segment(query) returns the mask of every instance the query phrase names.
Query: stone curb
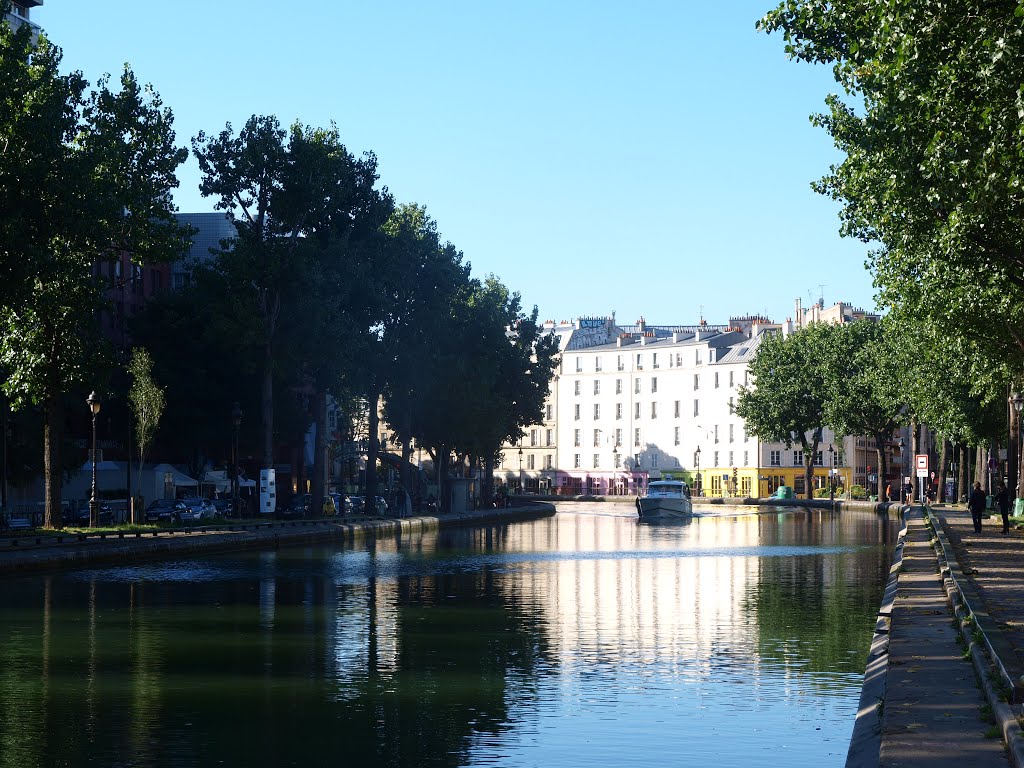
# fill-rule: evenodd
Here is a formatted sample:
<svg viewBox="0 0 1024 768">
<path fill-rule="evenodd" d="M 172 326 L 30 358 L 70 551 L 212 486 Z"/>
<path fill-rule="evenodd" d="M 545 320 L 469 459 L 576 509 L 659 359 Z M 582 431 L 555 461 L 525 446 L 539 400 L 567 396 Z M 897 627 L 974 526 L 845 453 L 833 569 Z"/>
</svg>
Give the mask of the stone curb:
<svg viewBox="0 0 1024 768">
<path fill-rule="evenodd" d="M 876 624 L 869 651 L 859 704 L 845 764 L 846 768 L 876 768 L 879 764 L 881 748 L 881 714 L 880 705 L 885 701 L 887 676 L 889 661 L 889 634 L 893 606 L 897 593 L 899 576 L 902 566 L 904 546 L 908 528 L 906 521 L 898 535 L 893 558 L 877 617 Z"/>
<path fill-rule="evenodd" d="M 207 554 L 256 549 L 273 549 L 283 546 L 353 540 L 370 536 L 398 536 L 444 528 L 521 521 L 554 515 L 555 509 L 552 504 L 535 503 L 511 508 L 471 511 L 459 514 L 361 521 L 357 522 L 311 521 L 307 524 L 243 530 L 197 531 L 178 536 L 111 538 L 92 541 L 83 548 L 75 543 L 5 550 L 0 554 L 0 576 L 13 576 L 32 572 L 106 566 Z"/>
<path fill-rule="evenodd" d="M 940 522 L 927 506 L 924 513 L 933 533 L 933 545 L 946 593 L 958 622 L 958 629 L 969 650 L 976 674 L 996 722 L 1000 727 L 1010 760 L 1014 768 L 1024 768 L 1024 735 L 1019 722 L 1005 696 L 993 683 L 993 677 L 1000 681 L 1004 690 L 1012 692 L 1018 688 L 1010 678 L 989 637 L 994 627 L 986 628 L 987 621 L 979 621 L 979 616 L 988 617 L 977 600 L 978 614 L 974 611 L 965 593 L 966 580 L 952 547 Z M 978 643 L 975 633 L 980 636 L 982 643 Z"/>
</svg>

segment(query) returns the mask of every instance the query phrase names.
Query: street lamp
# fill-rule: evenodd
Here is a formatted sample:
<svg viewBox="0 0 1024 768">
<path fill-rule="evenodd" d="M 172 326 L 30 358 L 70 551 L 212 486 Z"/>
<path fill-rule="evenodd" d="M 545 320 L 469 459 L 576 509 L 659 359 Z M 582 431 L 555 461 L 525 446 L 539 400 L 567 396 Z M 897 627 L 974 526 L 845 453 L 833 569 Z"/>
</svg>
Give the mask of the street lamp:
<svg viewBox="0 0 1024 768">
<path fill-rule="evenodd" d="M 901 487 L 901 498 L 906 496 L 905 503 L 911 503 L 913 500 L 913 486 L 908 483 L 906 484 L 910 486 L 911 490 L 908 494 L 905 489 L 902 477 L 901 476 L 899 483 Z M 901 456 L 905 453 L 905 440 L 901 437 L 898 442 L 897 446 Z M 909 467 L 904 463 L 902 466 L 905 472 L 909 471 Z"/>
<path fill-rule="evenodd" d="M 240 517 L 238 503 L 238 435 L 242 417 L 242 412 L 239 402 L 235 401 L 231 413 L 233 428 L 233 439 L 232 452 L 233 462 L 232 493 L 232 509 L 234 514 Z"/>
<path fill-rule="evenodd" d="M 695 452 L 696 478 L 696 483 L 695 481 L 697 496 L 702 496 L 701 489 L 700 458 L 701 448 L 698 446 Z"/>
<path fill-rule="evenodd" d="M 612 484 L 613 486 L 610 492 L 610 495 L 618 495 L 617 480 L 617 471 L 619 464 L 619 455 L 617 450 L 617 446 L 613 446 Z"/>
<path fill-rule="evenodd" d="M 97 527 L 99 522 L 99 502 L 97 496 L 97 454 L 96 421 L 101 409 L 102 398 L 93 390 L 86 401 L 90 409 L 92 417 L 92 458 L 91 495 L 89 505 L 89 527 Z"/>
<path fill-rule="evenodd" d="M 830 466 L 828 482 L 829 482 L 830 496 L 830 501 L 834 506 L 835 482 L 835 451 L 833 445 L 829 444 L 828 451 L 830 455 Z"/>
<path fill-rule="evenodd" d="M 519 463 L 519 493 L 522 494 L 523 492 L 523 450 L 521 446 L 518 451 Z"/>
</svg>

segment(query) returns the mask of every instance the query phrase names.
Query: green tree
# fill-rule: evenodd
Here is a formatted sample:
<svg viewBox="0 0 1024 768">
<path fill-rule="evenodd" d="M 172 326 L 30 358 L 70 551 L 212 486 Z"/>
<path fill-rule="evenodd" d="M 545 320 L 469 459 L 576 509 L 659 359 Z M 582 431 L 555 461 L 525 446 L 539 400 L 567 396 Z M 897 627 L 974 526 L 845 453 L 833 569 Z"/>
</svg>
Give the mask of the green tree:
<svg viewBox="0 0 1024 768">
<path fill-rule="evenodd" d="M 60 74 L 61 51 L 42 37 L 34 49 L 25 26 L 13 33 L 7 24 L 0 24 L 0 77 L 4 97 L 0 101 L 0 250 L 10 284 L 0 291 L 7 297 L 0 307 L 0 367 L 9 372 L 3 386 L 16 409 L 30 402 L 44 406 L 44 469 L 46 488 L 45 526 L 61 526 L 59 472 L 64 429 L 63 392 L 97 377 L 96 366 L 103 361 L 96 318 L 103 303 L 97 260 L 128 250 L 136 261 L 170 257 L 182 247 L 182 232 L 173 222 L 169 193 L 177 183 L 172 172 L 188 153 L 174 147 L 173 116 L 151 89 L 141 89 L 127 68 L 115 93 L 104 78 L 89 95 L 81 73 Z"/>
<path fill-rule="evenodd" d="M 281 363 L 281 319 L 292 317 L 315 285 L 304 285 L 311 249 L 345 242 L 368 219 L 381 224 L 392 204 L 387 191 L 376 189 L 376 158 L 370 153 L 357 160 L 345 148 L 335 127 L 321 129 L 295 124 L 286 132 L 273 116 L 252 116 L 236 136 L 229 124 L 217 137 L 201 133 L 191 142 L 203 176 L 200 189 L 204 195 L 216 197 L 216 209 L 226 211 L 236 226 L 237 238 L 218 256 L 218 269 L 224 273 L 230 290 L 246 294 L 259 332 L 259 350 L 262 363 L 262 453 L 264 466 L 272 466 L 274 437 L 274 372 Z"/>
<path fill-rule="evenodd" d="M 135 422 L 135 434 L 139 455 L 139 486 L 141 487 L 142 470 L 145 460 L 166 405 L 164 390 L 157 386 L 152 377 L 152 360 L 148 352 L 143 348 L 137 348 L 132 350 L 128 368 L 132 381 L 128 395 L 130 406 Z M 133 523 L 138 521 L 133 514 Z"/>
<path fill-rule="evenodd" d="M 1019 386 L 1024 380 L 1024 230 L 1018 225 L 1024 213 L 1024 135 L 1020 121 L 1024 75 L 1024 37 L 1020 4 L 1010 1 L 960 7 L 935 0 L 877 2 L 787 0 L 759 21 L 761 30 L 782 32 L 789 56 L 808 62 L 830 64 L 844 95 L 827 98 L 828 112 L 815 117 L 845 156 L 815 187 L 842 203 L 842 233 L 880 245 L 870 258 L 883 306 L 902 309 L 934 324 L 944 337 L 964 349 L 973 380 L 992 382 L 1009 377 Z"/>
<path fill-rule="evenodd" d="M 803 451 L 806 498 L 813 498 L 813 464 L 821 439 L 830 387 L 825 376 L 830 369 L 824 363 L 835 355 L 841 333 L 838 325 L 815 323 L 806 328 L 786 336 L 776 334 L 762 337 L 749 368 L 754 380 L 752 387 L 741 387 L 736 407 L 737 414 L 744 420 L 749 431 L 765 441 L 783 443 L 789 448 L 798 443 Z"/>
<path fill-rule="evenodd" d="M 893 349 L 888 320 L 884 318 L 880 321 L 861 320 L 840 326 L 831 326 L 835 335 L 833 349 L 842 352 L 823 358 L 827 391 L 825 406 L 825 423 L 837 433 L 843 435 L 869 435 L 875 439 L 876 461 L 879 469 L 877 487 L 878 498 L 883 500 L 887 473 L 887 448 L 895 431 L 906 419 L 906 398 L 899 379 L 890 364 Z"/>
</svg>

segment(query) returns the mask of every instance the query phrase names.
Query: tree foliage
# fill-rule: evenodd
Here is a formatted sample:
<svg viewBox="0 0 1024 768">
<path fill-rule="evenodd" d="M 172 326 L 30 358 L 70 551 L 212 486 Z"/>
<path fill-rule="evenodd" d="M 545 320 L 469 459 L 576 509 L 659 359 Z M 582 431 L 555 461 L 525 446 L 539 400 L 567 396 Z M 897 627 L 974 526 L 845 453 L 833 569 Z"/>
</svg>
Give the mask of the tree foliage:
<svg viewBox="0 0 1024 768">
<path fill-rule="evenodd" d="M 842 203 L 842 232 L 879 246 L 870 259 L 883 306 L 900 307 L 930 321 L 945 339 L 955 339 L 965 354 L 973 380 L 993 384 L 1008 373 L 1020 384 L 1024 365 L 1024 232 L 1019 225 L 1024 211 L 1024 130 L 1020 115 L 1024 114 L 1024 17 L 1017 2 L 999 2 L 960 7 L 936 0 L 878 2 L 787 0 L 760 20 L 761 29 L 784 34 L 788 55 L 807 62 L 831 64 L 844 94 L 827 98 L 828 112 L 814 119 L 827 130 L 845 156 L 815 187 Z"/>
<path fill-rule="evenodd" d="M 166 406 L 165 391 L 154 382 L 152 375 L 152 359 L 145 348 L 137 348 L 132 350 L 128 368 L 132 381 L 128 395 L 129 402 L 135 422 L 135 436 L 139 453 L 139 463 L 140 485 L 143 464 Z"/>
</svg>

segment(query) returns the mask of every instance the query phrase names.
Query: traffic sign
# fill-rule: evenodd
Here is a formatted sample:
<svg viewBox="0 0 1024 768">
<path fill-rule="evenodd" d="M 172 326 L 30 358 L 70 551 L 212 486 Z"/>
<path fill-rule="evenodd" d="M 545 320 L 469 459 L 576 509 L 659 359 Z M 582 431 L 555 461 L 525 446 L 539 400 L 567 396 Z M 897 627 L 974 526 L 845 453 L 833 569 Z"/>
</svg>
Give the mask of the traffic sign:
<svg viewBox="0 0 1024 768">
<path fill-rule="evenodd" d="M 916 476 L 919 478 L 928 478 L 929 474 L 929 463 L 927 454 L 915 454 Z"/>
</svg>

